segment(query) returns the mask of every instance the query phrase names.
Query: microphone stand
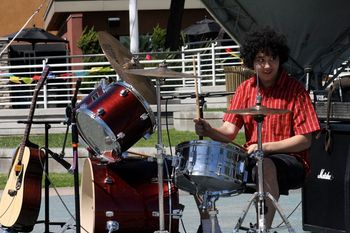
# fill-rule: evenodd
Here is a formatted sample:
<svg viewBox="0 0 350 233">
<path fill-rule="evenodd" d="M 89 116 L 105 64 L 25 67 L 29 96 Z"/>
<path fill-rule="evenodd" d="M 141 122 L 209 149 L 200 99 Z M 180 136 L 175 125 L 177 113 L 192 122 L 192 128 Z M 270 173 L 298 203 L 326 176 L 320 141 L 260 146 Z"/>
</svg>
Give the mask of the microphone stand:
<svg viewBox="0 0 350 233">
<path fill-rule="evenodd" d="M 71 169 L 73 170 L 74 178 L 74 183 L 75 203 L 76 225 L 76 233 L 80 233 L 80 207 L 79 202 L 80 204 L 79 195 L 79 179 L 78 158 L 78 145 L 79 141 L 78 136 L 78 131 L 76 123 L 75 111 L 71 116 L 72 134 L 72 139 L 73 159 L 73 163 Z M 71 105 L 72 109 L 75 109 L 76 104 L 77 100 L 77 95 L 81 84 L 81 80 L 79 78 L 76 83 L 75 90 L 73 97 L 71 101 Z"/>
</svg>

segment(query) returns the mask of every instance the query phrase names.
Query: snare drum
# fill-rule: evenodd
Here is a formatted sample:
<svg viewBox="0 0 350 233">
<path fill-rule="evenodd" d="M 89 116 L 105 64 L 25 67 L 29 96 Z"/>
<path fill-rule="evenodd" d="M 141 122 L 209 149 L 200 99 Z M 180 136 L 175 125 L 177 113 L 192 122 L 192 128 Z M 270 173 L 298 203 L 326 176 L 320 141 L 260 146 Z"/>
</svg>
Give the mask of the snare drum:
<svg viewBox="0 0 350 233">
<path fill-rule="evenodd" d="M 92 150 L 97 155 L 110 162 L 115 162 L 120 159 L 113 156 L 105 156 L 113 153 L 110 152 L 114 150 L 118 156 L 128 149 L 143 137 L 147 137 L 155 131 L 156 121 L 153 113 L 150 107 L 143 97 L 130 85 L 124 82 L 117 82 L 108 85 L 103 95 L 97 98 L 91 103 L 76 110 L 76 120 L 79 133 L 85 142 Z"/>
<path fill-rule="evenodd" d="M 206 191 L 217 192 L 224 191 L 233 191 L 241 188 L 245 174 L 245 163 L 247 155 L 245 152 L 244 148 L 234 144 L 221 143 L 221 142 L 201 140 L 191 140 L 193 141 L 183 142 L 176 146 L 176 151 L 177 163 L 175 166 L 175 185 L 179 188 L 190 193 L 203 193 Z"/>
</svg>

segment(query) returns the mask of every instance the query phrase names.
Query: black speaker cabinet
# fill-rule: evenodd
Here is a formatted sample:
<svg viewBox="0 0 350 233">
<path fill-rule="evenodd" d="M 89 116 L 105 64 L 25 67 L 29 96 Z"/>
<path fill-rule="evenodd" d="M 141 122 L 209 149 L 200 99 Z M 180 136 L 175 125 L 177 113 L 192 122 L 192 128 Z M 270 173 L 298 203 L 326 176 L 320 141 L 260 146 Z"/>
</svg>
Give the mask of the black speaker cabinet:
<svg viewBox="0 0 350 233">
<path fill-rule="evenodd" d="M 326 134 L 322 133 L 320 138 L 313 137 L 311 149 L 311 172 L 306 181 L 306 183 L 302 190 L 302 218 L 303 229 L 306 231 L 326 233 L 331 233 L 350 232 L 350 197 L 349 193 L 350 187 L 349 177 L 350 169 L 350 124 L 336 123 L 332 123 L 330 126 L 331 145 L 332 149 L 329 154 L 325 149 Z M 326 125 L 321 124 L 323 128 Z"/>
</svg>

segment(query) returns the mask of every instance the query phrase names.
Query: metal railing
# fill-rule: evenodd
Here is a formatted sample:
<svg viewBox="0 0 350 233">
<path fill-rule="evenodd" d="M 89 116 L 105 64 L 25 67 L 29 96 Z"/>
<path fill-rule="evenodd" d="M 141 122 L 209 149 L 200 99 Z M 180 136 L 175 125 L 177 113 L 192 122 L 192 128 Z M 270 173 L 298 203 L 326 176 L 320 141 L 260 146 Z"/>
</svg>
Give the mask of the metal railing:
<svg viewBox="0 0 350 233">
<path fill-rule="evenodd" d="M 69 61 L 73 58 L 79 58 L 79 56 L 56 56 L 54 57 L 17 58 L 17 60 L 33 59 L 37 61 L 41 60 L 43 64 L 29 65 L 22 65 L 0 66 L 0 108 L 28 108 L 31 103 L 37 80 L 40 76 L 43 69 L 48 64 L 51 70 L 47 81 L 39 93 L 37 101 L 37 108 L 63 107 L 70 103 L 74 90 L 75 84 L 77 79 L 82 79 L 82 84 L 77 99 L 82 99 L 97 87 L 101 79 L 116 80 L 120 79 L 111 66 L 109 62 L 82 62 L 76 63 L 72 62 L 56 63 L 57 59 Z M 195 74 L 201 78 L 199 82 L 199 92 L 202 86 L 210 86 L 225 85 L 225 81 L 224 66 L 237 66 L 241 65 L 241 61 L 239 57 L 239 46 L 232 43 L 232 45 L 222 46 L 217 42 L 213 42 L 204 48 L 191 48 L 188 46 L 182 47 L 182 51 L 165 53 L 143 53 L 137 54 L 140 63 L 147 69 L 155 69 L 160 63 L 165 62 L 172 71 Z M 194 90 L 194 80 L 182 78 L 173 78 L 169 79 L 165 78 L 161 86 L 161 93 L 165 95 L 171 95 L 181 92 L 188 92 L 188 88 Z M 89 57 L 104 57 L 104 54 L 82 55 L 81 59 Z M 153 59 L 145 59 L 151 57 Z M 155 79 L 151 80 L 155 83 Z"/>
</svg>

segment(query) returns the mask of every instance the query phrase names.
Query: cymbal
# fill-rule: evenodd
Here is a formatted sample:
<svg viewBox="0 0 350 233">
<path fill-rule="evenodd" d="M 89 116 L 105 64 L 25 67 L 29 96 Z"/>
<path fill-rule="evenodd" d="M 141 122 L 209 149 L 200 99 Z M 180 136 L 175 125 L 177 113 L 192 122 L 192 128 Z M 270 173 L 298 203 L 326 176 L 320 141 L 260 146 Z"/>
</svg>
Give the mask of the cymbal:
<svg viewBox="0 0 350 233">
<path fill-rule="evenodd" d="M 197 97 L 196 93 L 176 93 L 172 95 L 164 95 L 160 98 L 165 99 L 182 99 L 191 98 L 195 98 Z M 234 94 L 236 92 L 227 92 L 220 91 L 216 92 L 212 92 L 200 93 L 198 95 L 199 98 L 212 97 L 221 97 Z"/>
<path fill-rule="evenodd" d="M 130 69 L 125 71 L 126 73 L 131 74 L 139 75 L 143 76 L 159 78 L 200 78 L 197 76 L 193 76 L 195 75 L 185 73 L 177 72 L 167 68 L 167 65 L 163 63 L 160 63 L 158 68 L 152 69 Z"/>
<path fill-rule="evenodd" d="M 284 114 L 292 112 L 289 110 L 284 109 L 268 108 L 264 106 L 256 106 L 252 107 L 243 109 L 231 110 L 227 110 L 226 113 L 232 113 L 240 115 L 265 115 Z"/>
<path fill-rule="evenodd" d="M 110 34 L 103 31 L 98 32 L 98 37 L 99 43 L 104 53 L 114 70 L 115 70 L 122 80 L 126 82 L 135 88 L 138 93 L 150 104 L 157 104 L 156 90 L 151 80 L 134 74 L 129 74 L 125 72 L 125 63 L 129 67 L 141 68 L 140 63 L 134 63 L 133 60 L 132 55 L 127 48 L 126 48 L 114 37 Z"/>
</svg>

